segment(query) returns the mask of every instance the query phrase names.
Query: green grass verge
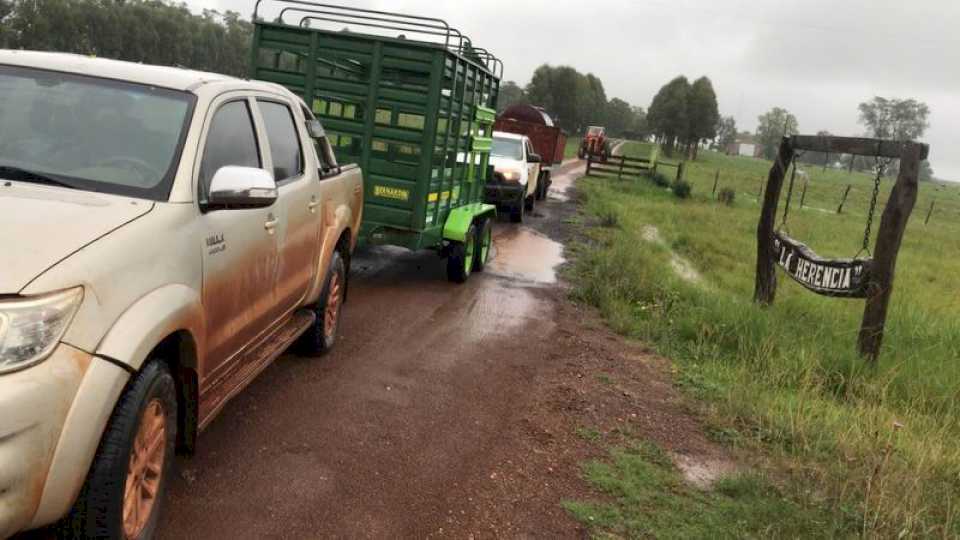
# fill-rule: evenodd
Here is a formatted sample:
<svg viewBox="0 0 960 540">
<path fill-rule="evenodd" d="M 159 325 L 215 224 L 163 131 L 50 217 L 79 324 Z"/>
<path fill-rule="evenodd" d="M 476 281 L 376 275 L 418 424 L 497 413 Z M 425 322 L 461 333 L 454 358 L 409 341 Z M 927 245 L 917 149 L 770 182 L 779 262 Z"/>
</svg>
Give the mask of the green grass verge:
<svg viewBox="0 0 960 540">
<path fill-rule="evenodd" d="M 836 522 L 830 511 L 821 503 L 804 506 L 787 497 L 764 476 L 753 473 L 742 473 L 719 479 L 709 490 L 702 490 L 689 485 L 672 463 L 670 458 L 654 445 L 639 443 L 630 447 L 613 450 L 608 460 L 590 462 L 583 467 L 583 475 L 593 485 L 610 498 L 611 502 L 579 501 L 566 502 L 564 506 L 597 537 L 658 538 L 803 538 L 852 536 L 858 526 L 855 521 Z"/>
<path fill-rule="evenodd" d="M 689 165 L 687 178 L 694 184 L 693 198 L 682 201 L 650 182 L 587 178 L 579 183 L 585 202 L 587 240 L 573 249 L 575 256 L 569 272 L 577 299 L 597 306 L 616 331 L 651 344 L 678 364 L 678 384 L 704 401 L 706 414 L 716 435 L 728 443 L 758 449 L 783 471 L 794 493 L 809 493 L 855 513 L 866 536 L 960 536 L 960 267 L 952 258 L 960 249 L 960 217 L 941 216 L 935 225 L 923 226 L 922 212 L 910 222 L 900 256 L 883 355 L 877 368 L 868 367 L 855 355 L 855 341 L 864 302 L 823 298 L 806 291 L 781 274 L 777 302 L 771 309 L 759 309 L 752 302 L 758 205 L 745 184 L 733 181 L 769 169 L 769 162 L 702 152 L 700 160 Z M 793 211 L 789 232 L 826 256 L 853 256 L 860 248 L 866 212 L 829 213 L 808 208 L 826 206 L 841 180 L 823 176 L 817 192 L 809 191 L 807 209 Z M 721 174 L 721 184 L 738 190 L 733 207 L 716 203 L 710 194 L 717 169 Z M 946 205 L 960 193 L 956 188 L 923 184 L 920 201 L 936 198 Z M 862 187 L 870 183 L 868 176 L 828 171 Z M 700 277 L 682 277 L 676 268 L 686 262 Z M 847 511 L 838 511 L 830 526 L 848 521 Z M 654 241 L 649 225 L 657 227 L 660 241 Z M 884 180 L 884 199 L 892 184 Z"/>
</svg>

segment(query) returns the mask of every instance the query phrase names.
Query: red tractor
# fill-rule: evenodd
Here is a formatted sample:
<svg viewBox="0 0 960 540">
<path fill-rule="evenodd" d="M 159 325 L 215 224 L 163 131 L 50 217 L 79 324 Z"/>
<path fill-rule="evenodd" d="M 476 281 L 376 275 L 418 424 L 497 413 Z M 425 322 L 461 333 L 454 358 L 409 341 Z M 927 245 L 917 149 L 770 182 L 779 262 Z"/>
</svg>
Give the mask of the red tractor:
<svg viewBox="0 0 960 540">
<path fill-rule="evenodd" d="M 608 157 L 607 142 L 604 127 L 596 126 L 589 126 L 581 143 L 578 155 L 579 159 L 584 159 L 590 155 L 598 156 L 601 161 L 606 161 Z"/>
</svg>

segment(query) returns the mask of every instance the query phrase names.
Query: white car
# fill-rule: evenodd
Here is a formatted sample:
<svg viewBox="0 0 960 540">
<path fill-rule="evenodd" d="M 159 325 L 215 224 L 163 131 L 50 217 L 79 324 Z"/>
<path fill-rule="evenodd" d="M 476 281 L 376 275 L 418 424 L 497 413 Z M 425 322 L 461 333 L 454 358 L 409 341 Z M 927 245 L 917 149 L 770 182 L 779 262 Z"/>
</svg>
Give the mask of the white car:
<svg viewBox="0 0 960 540">
<path fill-rule="evenodd" d="M 337 164 L 321 127 L 301 99 L 280 86 L 185 70 L 55 53 L 0 51 L 0 294 L 0 538 L 68 518 L 72 537 L 149 539 L 157 525 L 158 508 L 171 473 L 176 450 L 193 451 L 198 434 L 233 397 L 298 337 L 304 349 L 316 354 L 333 346 L 346 287 L 347 270 L 360 225 L 363 192 L 360 169 Z"/>
<path fill-rule="evenodd" d="M 535 203 L 542 162 L 541 156 L 535 153 L 530 139 L 523 135 L 494 131 L 490 162 L 494 167 L 494 176 L 486 183 L 485 196 L 486 202 L 509 210 L 512 222 L 522 222 L 526 211 L 532 211 Z"/>
</svg>

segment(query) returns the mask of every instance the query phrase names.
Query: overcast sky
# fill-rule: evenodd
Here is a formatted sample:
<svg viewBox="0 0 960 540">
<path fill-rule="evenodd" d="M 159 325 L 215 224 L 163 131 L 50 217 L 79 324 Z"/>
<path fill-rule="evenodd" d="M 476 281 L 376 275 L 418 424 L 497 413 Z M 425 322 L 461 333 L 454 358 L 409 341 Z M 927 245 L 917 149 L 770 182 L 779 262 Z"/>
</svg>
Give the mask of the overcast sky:
<svg viewBox="0 0 960 540">
<path fill-rule="evenodd" d="M 609 98 L 618 97 L 646 109 L 658 88 L 679 73 L 693 79 L 705 74 L 711 78 L 718 96 L 721 114 L 735 116 L 740 130 L 756 130 L 757 116 L 775 106 L 785 107 L 798 117 L 801 132 L 813 134 L 824 128 L 837 135 L 860 135 L 865 129 L 858 124 L 857 104 L 875 95 L 921 99 L 931 107 L 930 127 L 924 140 L 931 145 L 931 162 L 937 177 L 960 181 L 960 153 L 953 138 L 960 133 L 960 0 L 639 0 L 635 1 L 499 0 L 472 2 L 446 0 L 363 0 L 331 2 L 442 18 L 472 37 L 474 43 L 498 55 L 506 64 L 505 78 L 524 86 L 539 64 L 569 65 L 602 78 Z M 255 0 L 185 0 L 193 8 L 233 9 L 249 17 Z"/>
</svg>

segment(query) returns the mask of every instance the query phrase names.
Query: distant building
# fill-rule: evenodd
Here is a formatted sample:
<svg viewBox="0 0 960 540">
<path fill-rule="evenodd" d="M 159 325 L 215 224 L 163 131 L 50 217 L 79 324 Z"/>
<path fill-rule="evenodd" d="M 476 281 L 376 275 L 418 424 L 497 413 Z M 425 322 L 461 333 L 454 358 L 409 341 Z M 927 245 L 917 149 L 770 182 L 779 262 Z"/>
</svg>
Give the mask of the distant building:
<svg viewBox="0 0 960 540">
<path fill-rule="evenodd" d="M 763 147 L 756 140 L 754 136 L 750 135 L 739 135 L 734 143 L 728 145 L 725 150 L 727 155 L 733 155 L 757 158 L 762 157 Z"/>
</svg>

